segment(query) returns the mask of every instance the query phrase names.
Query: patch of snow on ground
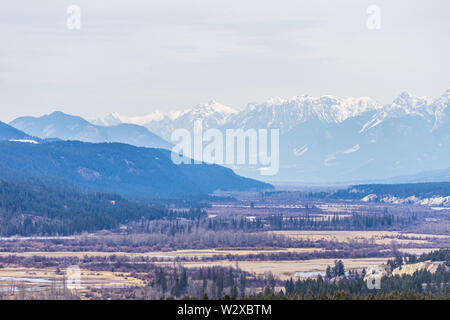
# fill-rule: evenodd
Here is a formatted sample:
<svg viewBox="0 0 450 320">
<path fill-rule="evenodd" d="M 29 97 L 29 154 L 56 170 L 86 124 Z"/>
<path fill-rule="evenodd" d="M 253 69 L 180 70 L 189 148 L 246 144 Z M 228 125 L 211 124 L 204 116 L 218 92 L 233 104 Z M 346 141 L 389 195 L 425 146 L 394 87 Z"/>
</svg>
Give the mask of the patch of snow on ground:
<svg viewBox="0 0 450 320">
<path fill-rule="evenodd" d="M 36 144 L 40 144 L 37 141 L 29 139 L 11 139 L 8 141 L 15 142 L 27 143 Z"/>
</svg>

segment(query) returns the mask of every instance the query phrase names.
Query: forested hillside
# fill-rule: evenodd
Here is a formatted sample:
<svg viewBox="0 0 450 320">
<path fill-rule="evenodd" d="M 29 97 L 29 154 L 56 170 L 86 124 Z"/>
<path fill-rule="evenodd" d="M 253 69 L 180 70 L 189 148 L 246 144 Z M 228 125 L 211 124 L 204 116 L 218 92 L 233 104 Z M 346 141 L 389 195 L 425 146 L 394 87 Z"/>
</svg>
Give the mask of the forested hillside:
<svg viewBox="0 0 450 320">
<path fill-rule="evenodd" d="M 116 143 L 103 143 L 97 144 L 72 141 L 62 141 L 39 144 L 19 143 L 4 141 L 0 143 L 0 178 L 13 172 L 40 177 L 49 177 L 61 179 L 79 186 L 96 191 L 116 193 L 131 198 L 138 198 L 145 199 L 174 197 L 179 198 L 186 198 L 192 196 L 205 195 L 217 189 L 226 190 L 241 190 L 274 188 L 271 185 L 236 175 L 232 170 L 220 166 L 202 164 L 177 166 L 171 161 L 169 152 L 161 149 L 140 148 L 129 145 Z"/>
<path fill-rule="evenodd" d="M 184 216 L 182 212 L 175 213 L 164 208 L 136 203 L 125 199 L 117 195 L 105 193 L 90 193 L 81 191 L 70 185 L 55 180 L 50 187 L 48 181 L 42 182 L 35 179 L 22 178 L 22 183 L 13 183 L 0 180 L 0 235 L 6 236 L 17 235 L 27 236 L 32 235 L 68 235 L 84 231 L 91 232 L 103 229 L 112 229 L 129 222 L 144 219 L 150 220 L 168 218 L 174 215 Z"/>
<path fill-rule="evenodd" d="M 31 137 L 27 134 L 2 122 L 0 120 L 0 140 L 22 139 L 31 139 Z"/>
</svg>

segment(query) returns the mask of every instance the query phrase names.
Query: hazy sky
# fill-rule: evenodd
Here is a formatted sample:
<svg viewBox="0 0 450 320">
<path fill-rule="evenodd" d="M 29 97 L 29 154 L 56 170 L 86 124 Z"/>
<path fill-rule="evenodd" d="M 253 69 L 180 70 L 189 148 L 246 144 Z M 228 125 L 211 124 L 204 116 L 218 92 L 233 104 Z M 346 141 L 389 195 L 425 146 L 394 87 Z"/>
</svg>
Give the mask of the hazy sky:
<svg viewBox="0 0 450 320">
<path fill-rule="evenodd" d="M 201 0 L 197 1 L 101 0 L 15 0 L 2 2 L 0 8 L 0 120 L 7 121 L 22 115 L 40 115 L 57 110 L 90 118 L 116 112 L 126 115 L 142 115 L 157 110 L 179 110 L 213 99 L 241 110 L 248 102 L 263 101 L 273 96 L 289 97 L 303 94 L 349 96 L 368 95 L 383 103 L 389 102 L 404 90 L 416 95 L 438 96 L 450 87 L 450 0 L 327 1 Z M 67 26 L 67 6 L 77 4 L 81 10 L 81 30 L 70 30 Z M 366 26 L 368 5 L 377 5 L 381 10 L 381 28 L 373 31 Z"/>
</svg>

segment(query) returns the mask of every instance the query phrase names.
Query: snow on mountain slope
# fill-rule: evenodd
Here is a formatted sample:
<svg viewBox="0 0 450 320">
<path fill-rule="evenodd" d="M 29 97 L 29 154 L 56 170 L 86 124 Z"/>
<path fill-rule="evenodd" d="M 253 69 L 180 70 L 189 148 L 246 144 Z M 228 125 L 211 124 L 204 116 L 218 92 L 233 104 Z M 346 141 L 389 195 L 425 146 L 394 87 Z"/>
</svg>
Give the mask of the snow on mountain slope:
<svg viewBox="0 0 450 320">
<path fill-rule="evenodd" d="M 163 113 L 160 111 L 155 111 L 155 112 L 142 116 L 125 116 L 120 114 L 116 112 L 110 114 L 103 118 L 99 118 L 88 120 L 92 123 L 97 125 L 108 126 L 116 125 L 122 123 L 141 125 L 141 126 L 153 121 L 162 121 L 167 117 L 172 120 L 179 116 L 182 112 L 177 112 Z"/>
<path fill-rule="evenodd" d="M 147 128 L 169 141 L 174 129 L 181 128 L 192 130 L 195 120 L 203 119 L 203 129 L 214 128 L 222 130 L 230 128 L 256 129 L 269 128 L 280 128 L 280 172 L 275 176 L 265 178 L 269 181 L 329 182 L 380 179 L 412 175 L 425 171 L 440 170 L 447 167 L 450 156 L 450 113 L 449 102 L 450 90 L 448 90 L 438 98 L 415 97 L 406 92 L 401 93 L 391 104 L 383 106 L 369 97 L 343 98 L 328 96 L 313 97 L 307 95 L 297 96 L 289 99 L 275 98 L 262 103 L 252 103 L 240 112 L 212 101 L 177 114 L 155 113 L 138 119 L 133 117 L 112 116 L 113 120 L 144 123 Z M 260 178 L 258 170 L 251 166 L 243 165 L 232 169 L 245 176 Z"/>
<path fill-rule="evenodd" d="M 385 120 L 393 118 L 400 118 L 406 116 L 417 116 L 427 121 L 434 130 L 450 117 L 449 99 L 450 89 L 436 100 L 425 97 L 415 97 L 406 92 L 401 93 L 392 103 L 384 106 L 369 97 L 358 97 L 340 98 L 327 95 L 316 97 L 307 95 L 297 96 L 289 99 L 279 98 L 273 98 L 261 103 L 251 103 L 243 110 L 239 112 L 229 107 L 223 105 L 213 100 L 184 111 L 172 112 L 164 112 L 156 111 L 147 115 L 134 117 L 129 117 L 113 113 L 104 118 L 100 118 L 90 122 L 102 125 L 116 125 L 120 123 L 129 123 L 143 125 L 168 140 L 172 131 L 177 128 L 192 128 L 194 120 L 202 119 L 204 128 L 212 127 L 217 128 L 277 128 L 287 131 L 304 122 L 315 119 L 327 123 L 341 123 L 347 119 L 371 112 L 375 113 L 361 128 L 360 133 L 377 126 Z"/>
<path fill-rule="evenodd" d="M 438 128 L 440 125 L 446 121 L 450 120 L 450 89 L 449 89 L 437 99 L 433 102 L 434 108 L 435 121 L 433 126 L 433 130 Z"/>
<path fill-rule="evenodd" d="M 213 100 L 182 112 L 174 113 L 163 113 L 158 111 L 142 117 L 125 117 L 116 113 L 95 122 L 104 125 L 114 125 L 121 122 L 145 125 L 148 129 L 169 140 L 172 130 L 179 128 L 191 129 L 195 120 L 202 119 L 204 129 L 211 128 L 264 128 L 268 127 L 288 130 L 303 122 L 313 119 L 317 119 L 329 123 L 338 123 L 366 112 L 380 109 L 381 105 L 369 97 L 349 98 L 340 98 L 328 96 L 315 97 L 304 95 L 294 97 L 289 99 L 275 98 L 259 104 L 249 104 L 245 110 L 239 112 L 227 106 L 221 104 Z"/>
<path fill-rule="evenodd" d="M 231 116 L 237 113 L 237 111 L 227 106 L 221 104 L 213 100 L 212 100 L 207 103 L 198 105 L 192 108 L 175 115 L 166 115 L 161 119 L 155 119 L 145 124 L 148 129 L 169 140 L 171 135 L 175 129 L 184 128 L 190 130 L 192 130 L 195 120 L 202 120 L 203 129 L 212 128 L 217 128 L 221 127 L 229 120 Z"/>
<path fill-rule="evenodd" d="M 437 128 L 447 118 L 446 114 L 449 104 L 450 88 L 442 96 L 435 100 L 425 97 L 415 97 L 406 92 L 401 93 L 399 97 L 394 100 L 393 103 L 387 105 L 380 109 L 373 117 L 373 118 L 364 125 L 360 132 L 364 132 L 364 131 L 375 127 L 384 121 L 391 118 L 400 118 L 408 115 L 411 116 L 415 116 L 423 119 L 427 121 L 433 130 Z"/>
<path fill-rule="evenodd" d="M 185 121 L 193 121 L 198 119 L 202 119 L 204 121 L 213 121 L 220 125 L 224 124 L 228 119 L 232 115 L 237 113 L 237 111 L 227 106 L 220 104 L 213 100 L 212 100 L 207 103 L 198 105 L 191 109 L 187 110 L 183 112 L 177 117 L 174 120 L 175 124 L 177 122 L 181 123 Z"/>
<path fill-rule="evenodd" d="M 263 127 L 278 128 L 286 130 L 291 129 L 299 124 L 309 120 L 316 119 L 328 123 L 338 123 L 366 112 L 379 109 L 382 106 L 374 100 L 368 97 L 352 98 L 340 98 L 329 96 L 314 97 L 306 95 L 294 97 L 290 99 L 284 99 L 280 98 L 272 99 L 260 104 L 251 104 L 243 111 L 232 117 L 229 126 L 243 128 L 259 128 Z"/>
<path fill-rule="evenodd" d="M 158 111 L 142 116 L 133 116 L 135 117 L 124 116 L 117 113 L 113 113 L 103 118 L 98 118 L 90 121 L 95 124 L 106 126 L 116 125 L 120 123 L 127 123 L 141 125 L 146 127 L 151 131 L 169 140 L 173 130 L 180 128 L 192 129 L 194 121 L 199 119 L 203 120 L 203 126 L 205 129 L 209 127 L 220 127 L 226 123 L 230 116 L 236 114 L 236 110 L 212 100 L 208 102 L 183 111 L 164 112 Z"/>
<path fill-rule="evenodd" d="M 431 206 L 450 207 L 450 196 L 445 196 L 447 197 L 442 196 L 424 197 L 411 196 L 407 197 L 398 197 L 391 195 L 386 196 L 379 198 L 376 194 L 371 194 L 362 198 L 361 201 L 365 202 L 369 202 L 378 201 L 384 203 L 391 203 L 398 204 L 413 203 L 427 206 Z"/>
</svg>

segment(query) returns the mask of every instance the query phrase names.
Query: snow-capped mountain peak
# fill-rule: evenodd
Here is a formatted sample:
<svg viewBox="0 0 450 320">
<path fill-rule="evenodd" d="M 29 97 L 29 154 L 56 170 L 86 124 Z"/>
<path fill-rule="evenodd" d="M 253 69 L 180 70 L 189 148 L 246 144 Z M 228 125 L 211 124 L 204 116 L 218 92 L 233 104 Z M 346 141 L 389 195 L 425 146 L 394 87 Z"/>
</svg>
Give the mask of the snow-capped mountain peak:
<svg viewBox="0 0 450 320">
<path fill-rule="evenodd" d="M 219 103 L 211 99 L 209 102 L 202 104 L 196 106 L 181 113 L 177 118 L 173 119 L 171 126 L 171 130 L 179 128 L 193 129 L 192 128 L 195 120 L 202 120 L 203 128 L 217 128 L 222 126 L 234 115 L 238 113 L 235 109 L 232 108 Z M 148 124 L 146 125 L 151 131 L 154 127 L 154 124 Z M 167 136 L 170 132 L 164 132 L 163 136 Z"/>
<path fill-rule="evenodd" d="M 435 108 L 434 113 L 435 117 L 435 121 L 433 127 L 432 131 L 433 130 L 437 129 L 441 124 L 447 120 L 450 120 L 450 89 L 448 89 L 437 99 L 433 102 L 433 104 Z"/>
<path fill-rule="evenodd" d="M 159 109 L 153 112 L 142 116 L 125 116 L 118 113 L 114 112 L 104 117 L 90 120 L 90 122 L 97 125 L 108 126 L 116 125 L 122 123 L 127 123 L 141 125 L 147 125 L 153 122 L 164 121 L 175 121 L 179 118 L 184 117 L 190 117 L 191 119 L 206 118 L 215 116 L 223 120 L 230 115 L 238 113 L 232 108 L 219 103 L 214 100 L 211 100 L 206 103 L 198 105 L 190 109 L 183 111 L 179 111 L 161 112 Z"/>
<path fill-rule="evenodd" d="M 396 108 L 400 108 L 404 110 L 406 112 L 412 112 L 415 110 L 425 108 L 433 101 L 430 98 L 426 97 L 415 97 L 408 93 L 409 92 L 404 91 L 395 99 L 391 105 L 392 107 Z"/>
<path fill-rule="evenodd" d="M 180 116 L 181 112 L 172 112 L 164 113 L 158 110 L 151 113 L 141 116 L 125 116 L 115 112 L 112 113 L 103 118 L 91 119 L 90 122 L 97 125 L 108 126 L 119 125 L 117 124 L 126 123 L 140 125 L 145 125 L 150 122 L 155 121 L 161 121 L 168 117 L 171 120 L 175 119 Z"/>
<path fill-rule="evenodd" d="M 386 120 L 392 118 L 399 118 L 405 116 L 414 116 L 422 118 L 432 125 L 432 130 L 435 130 L 446 117 L 445 112 L 448 108 L 449 102 L 450 90 L 446 90 L 442 96 L 435 100 L 427 97 L 417 97 L 413 96 L 406 91 L 401 93 L 392 103 L 385 106 L 378 111 L 369 122 L 366 123 L 361 130 L 361 132 L 374 127 Z"/>
<path fill-rule="evenodd" d="M 106 126 L 110 126 L 117 125 L 121 123 L 122 123 L 121 117 L 118 113 L 114 112 L 115 113 L 111 113 L 105 117 L 102 118 L 88 119 L 89 122 L 96 125 Z"/>
<path fill-rule="evenodd" d="M 178 128 L 192 129 L 193 122 L 199 119 L 203 120 L 203 128 L 276 128 L 283 130 L 289 130 L 305 122 L 312 120 L 317 120 L 321 122 L 338 124 L 348 119 L 366 114 L 372 117 L 361 127 L 360 133 L 375 127 L 388 119 L 399 118 L 406 116 L 418 117 L 425 120 L 430 130 L 435 130 L 450 117 L 449 99 L 450 90 L 446 90 L 439 98 L 434 100 L 426 97 L 416 97 L 407 92 L 403 92 L 391 103 L 384 106 L 368 96 L 339 98 L 331 95 L 313 96 L 304 94 L 289 98 L 275 97 L 260 103 L 249 103 L 244 110 L 239 112 L 214 100 L 199 104 L 185 111 L 167 112 L 155 111 L 147 115 L 135 117 L 129 117 L 114 113 L 94 123 L 104 125 L 115 125 L 121 123 L 131 123 L 146 126 L 149 130 L 158 134 L 166 139 L 170 139 L 171 133 Z"/>
<path fill-rule="evenodd" d="M 203 118 L 205 117 L 209 117 L 215 114 L 219 114 L 222 117 L 237 113 L 237 111 L 232 108 L 219 103 L 214 100 L 211 100 L 206 103 L 198 105 L 181 113 L 180 117 L 186 115 L 191 115 L 195 117 L 199 117 Z"/>
<path fill-rule="evenodd" d="M 339 123 L 347 119 L 361 114 L 368 111 L 379 109 L 381 106 L 374 100 L 368 97 L 351 98 L 340 98 L 328 95 L 317 97 L 306 95 L 301 95 L 286 99 L 276 97 L 259 104 L 255 103 L 247 105 L 246 109 L 232 118 L 233 127 L 260 127 L 264 126 L 277 128 L 290 129 L 303 122 L 314 119 L 329 123 Z"/>
</svg>

